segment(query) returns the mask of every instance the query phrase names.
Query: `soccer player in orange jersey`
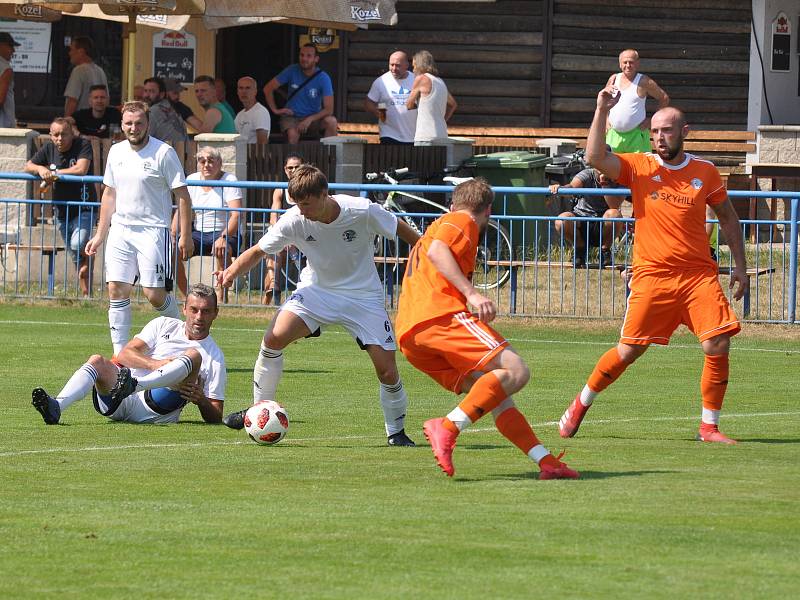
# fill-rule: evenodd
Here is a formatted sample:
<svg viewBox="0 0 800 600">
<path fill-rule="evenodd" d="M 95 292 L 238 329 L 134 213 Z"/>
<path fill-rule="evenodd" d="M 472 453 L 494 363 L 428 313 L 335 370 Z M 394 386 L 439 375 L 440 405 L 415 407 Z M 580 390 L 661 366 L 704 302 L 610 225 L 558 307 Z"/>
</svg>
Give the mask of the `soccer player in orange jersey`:
<svg viewBox="0 0 800 600">
<path fill-rule="evenodd" d="M 713 164 L 684 152 L 683 143 L 689 131 L 683 112 L 673 107 L 662 108 L 651 118 L 651 133 L 656 153 L 638 154 L 615 154 L 607 151 L 603 135 L 607 114 L 619 99 L 613 88 L 607 87 L 598 94 L 597 106 L 587 141 L 586 157 L 589 163 L 610 178 L 631 188 L 636 226 L 636 235 L 628 304 L 619 343 L 600 358 L 584 387 L 560 419 L 559 428 L 561 437 L 573 437 L 596 395 L 608 387 L 653 343 L 666 345 L 679 324 L 684 323 L 699 339 L 706 357 L 700 383 L 702 410 L 698 439 L 705 442 L 736 443 L 718 430 L 719 416 L 728 382 L 730 338 L 740 331 L 740 325 L 724 294 L 718 278 L 717 266 L 709 253 L 705 227 L 706 207 L 710 206 L 716 215 L 735 261 L 730 278 L 734 299 L 742 298 L 749 286 L 743 240 L 738 218 L 729 200 L 720 176 Z"/>
<path fill-rule="evenodd" d="M 529 380 L 529 368 L 503 337 L 488 325 L 496 316 L 496 307 L 492 301 L 476 291 L 471 282 L 481 232 L 489 220 L 494 194 L 485 180 L 476 179 L 457 185 L 452 196 L 452 211 L 432 223 L 410 253 L 399 303 L 396 326 L 399 347 L 410 363 L 446 388 L 458 394 L 467 392 L 462 402 L 445 417 L 426 421 L 423 429 L 439 465 L 448 476 L 454 475 L 452 456 L 458 433 L 491 411 L 499 431 L 540 466 L 540 479 L 578 478 L 579 474 L 554 457 L 539 441 L 525 418 L 515 406 L 512 395 L 522 389 Z M 475 309 L 474 315 L 468 311 L 468 304 Z"/>
</svg>

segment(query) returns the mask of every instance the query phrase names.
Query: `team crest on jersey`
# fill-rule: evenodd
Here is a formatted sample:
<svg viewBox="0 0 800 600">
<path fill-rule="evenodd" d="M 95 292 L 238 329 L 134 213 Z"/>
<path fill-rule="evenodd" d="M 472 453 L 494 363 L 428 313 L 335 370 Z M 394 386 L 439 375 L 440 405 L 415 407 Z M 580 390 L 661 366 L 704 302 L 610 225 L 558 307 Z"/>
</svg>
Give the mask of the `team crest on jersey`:
<svg viewBox="0 0 800 600">
<path fill-rule="evenodd" d="M 691 180 L 691 184 L 694 189 L 698 190 L 702 188 L 703 184 L 702 180 L 698 178 L 694 178 Z"/>
<path fill-rule="evenodd" d="M 154 161 L 150 160 L 151 159 L 147 159 L 142 162 L 142 167 L 144 171 L 151 172 L 157 172 L 157 167 Z"/>
<path fill-rule="evenodd" d="M 357 237 L 357 233 L 353 230 L 347 230 L 343 232 L 342 236 L 344 241 L 346 242 L 350 242 L 354 241 Z"/>
<path fill-rule="evenodd" d="M 295 293 L 290 296 L 289 301 L 296 301 L 301 304 L 303 304 L 304 300 L 303 294 L 299 293 Z"/>
</svg>

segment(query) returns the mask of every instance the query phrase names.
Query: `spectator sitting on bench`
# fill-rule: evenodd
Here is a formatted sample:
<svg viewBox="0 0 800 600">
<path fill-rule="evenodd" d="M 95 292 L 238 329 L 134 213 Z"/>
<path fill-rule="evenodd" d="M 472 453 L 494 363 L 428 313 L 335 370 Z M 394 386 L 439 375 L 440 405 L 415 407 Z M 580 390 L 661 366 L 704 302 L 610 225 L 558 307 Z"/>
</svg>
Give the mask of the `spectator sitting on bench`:
<svg viewBox="0 0 800 600">
<path fill-rule="evenodd" d="M 574 264 L 577 269 L 586 266 L 586 247 L 600 247 L 600 268 L 612 264 L 611 245 L 625 225 L 606 221 L 567 221 L 559 219 L 555 221 L 555 230 L 559 236 L 563 233 L 565 246 L 572 246 L 574 250 Z M 624 199 L 622 196 L 574 195 L 574 207 L 569 211 L 561 212 L 558 216 L 563 218 L 576 217 L 600 217 L 604 219 L 621 218 L 622 214 L 619 209 Z M 591 168 L 586 168 L 575 175 L 569 184 L 560 187 L 558 183 L 550 184 L 550 194 L 556 194 L 559 188 L 606 188 L 618 186 L 598 171 Z"/>
<path fill-rule="evenodd" d="M 105 85 L 99 84 L 90 87 L 89 98 L 90 108 L 77 110 L 73 115 L 77 129 L 80 131 L 81 135 L 107 139 L 111 138 L 112 129 L 116 133 L 121 132 L 121 113 L 117 108 L 109 105 L 109 94 Z"/>
<path fill-rule="evenodd" d="M 330 76 L 318 67 L 319 57 L 313 44 L 306 44 L 300 48 L 298 64 L 290 65 L 266 84 L 263 90 L 267 104 L 272 113 L 280 117 L 280 130 L 286 134 L 288 144 L 297 144 L 302 134 L 316 137 L 337 135 L 338 122 L 333 115 L 334 107 L 334 96 Z M 275 99 L 275 91 L 283 85 L 288 85 L 288 96 L 285 108 L 278 108 Z"/>
<path fill-rule="evenodd" d="M 26 164 L 24 168 L 25 172 L 39 176 L 43 181 L 43 189 L 51 185 L 55 223 L 64 241 L 66 249 L 76 264 L 81 292 L 85 296 L 90 295 L 91 279 L 88 257 L 85 253 L 85 247 L 90 237 L 93 224 L 93 212 L 90 208 L 78 206 L 68 206 L 66 202 L 96 202 L 97 198 L 94 184 L 58 181 L 58 176 L 63 175 L 84 176 L 91 170 L 93 156 L 91 143 L 87 140 L 77 136 L 70 119 L 58 117 L 51 122 L 49 132 L 50 140 L 43 145 Z"/>
<path fill-rule="evenodd" d="M 194 244 L 194 256 L 215 256 L 215 270 L 223 271 L 238 253 L 239 247 L 239 222 L 240 214 L 238 210 L 227 211 L 222 209 L 242 209 L 242 190 L 236 187 L 198 186 L 188 186 L 194 214 L 192 233 Z M 197 153 L 198 171 L 187 176 L 187 181 L 195 180 L 210 180 L 237 181 L 235 175 L 222 171 L 222 159 L 218 150 L 210 146 L 200 147 Z M 177 270 L 177 285 L 186 296 L 187 290 L 187 281 L 185 267 L 183 261 L 178 261 Z M 223 288 L 217 287 L 218 301 L 223 302 Z M 174 233 L 177 228 L 177 212 L 173 218 L 172 227 Z"/>
</svg>

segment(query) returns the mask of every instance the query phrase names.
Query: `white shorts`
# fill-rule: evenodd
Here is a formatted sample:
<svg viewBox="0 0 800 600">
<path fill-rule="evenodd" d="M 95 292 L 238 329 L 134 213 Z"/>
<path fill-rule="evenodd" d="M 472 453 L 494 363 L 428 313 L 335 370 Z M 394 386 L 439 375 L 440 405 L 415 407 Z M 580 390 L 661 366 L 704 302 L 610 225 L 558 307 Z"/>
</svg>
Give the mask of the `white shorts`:
<svg viewBox="0 0 800 600">
<path fill-rule="evenodd" d="M 164 288 L 171 292 L 173 277 L 173 268 L 171 235 L 168 229 L 159 227 L 112 224 L 108 236 L 105 252 L 106 281 L 134 284 L 137 280 L 143 288 Z"/>
<path fill-rule="evenodd" d="M 312 284 L 297 289 L 281 307 L 281 310 L 287 310 L 300 317 L 305 323 L 312 333 L 324 326 L 337 324 L 343 326 L 362 348 L 368 345 L 377 345 L 388 351 L 395 351 L 397 347 L 393 326 L 384 306 L 383 300 L 362 300 L 333 293 Z"/>
<path fill-rule="evenodd" d="M 145 391 L 136 392 L 125 398 L 113 413 L 107 414 L 102 410 L 103 406 L 99 406 L 96 390 L 93 395 L 94 399 L 95 409 L 101 414 L 115 421 L 144 424 L 161 424 L 174 423 L 178 421 L 182 409 L 177 409 L 166 414 L 162 414 L 149 407 L 145 399 Z"/>
</svg>

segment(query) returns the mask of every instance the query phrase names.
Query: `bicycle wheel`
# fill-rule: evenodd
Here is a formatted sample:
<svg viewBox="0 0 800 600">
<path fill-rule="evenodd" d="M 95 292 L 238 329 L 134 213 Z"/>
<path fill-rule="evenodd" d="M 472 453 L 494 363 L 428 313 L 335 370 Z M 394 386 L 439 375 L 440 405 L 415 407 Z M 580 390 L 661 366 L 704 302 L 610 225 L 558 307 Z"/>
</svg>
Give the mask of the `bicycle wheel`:
<svg viewBox="0 0 800 600">
<path fill-rule="evenodd" d="M 511 273 L 511 262 L 513 258 L 513 249 L 508 234 L 503 226 L 496 221 L 490 219 L 482 236 L 482 240 L 477 253 L 475 269 L 473 273 L 473 285 L 480 290 L 488 290 L 501 287 L 509 280 Z"/>
</svg>

